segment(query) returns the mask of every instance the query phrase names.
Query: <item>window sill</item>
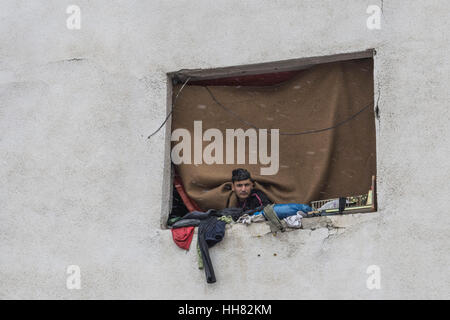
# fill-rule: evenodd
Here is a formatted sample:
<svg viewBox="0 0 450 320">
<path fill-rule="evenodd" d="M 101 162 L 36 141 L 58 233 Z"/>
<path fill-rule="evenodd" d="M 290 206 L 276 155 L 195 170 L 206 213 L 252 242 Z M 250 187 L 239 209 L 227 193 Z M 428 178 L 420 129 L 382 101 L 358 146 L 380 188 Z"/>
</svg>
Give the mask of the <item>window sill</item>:
<svg viewBox="0 0 450 320">
<path fill-rule="evenodd" d="M 306 231 L 312 231 L 318 229 L 325 228 L 329 230 L 335 230 L 335 233 L 339 233 L 345 229 L 370 220 L 379 217 L 379 212 L 369 212 L 365 213 L 346 214 L 331 216 L 325 216 L 305 218 L 302 219 L 302 227 L 297 229 L 287 227 L 285 232 Z M 227 229 L 230 234 L 244 234 L 250 237 L 260 237 L 268 235 L 271 235 L 269 224 L 266 222 L 254 222 L 253 224 L 247 225 L 239 223 L 234 223 L 230 225 L 227 225 Z"/>
</svg>

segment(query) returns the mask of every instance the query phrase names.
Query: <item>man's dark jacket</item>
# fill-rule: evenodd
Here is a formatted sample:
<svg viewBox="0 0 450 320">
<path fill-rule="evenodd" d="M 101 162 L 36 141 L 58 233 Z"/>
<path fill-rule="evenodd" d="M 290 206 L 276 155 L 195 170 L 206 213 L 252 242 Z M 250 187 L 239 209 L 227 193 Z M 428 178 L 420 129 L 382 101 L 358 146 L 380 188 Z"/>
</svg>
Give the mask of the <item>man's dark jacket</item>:
<svg viewBox="0 0 450 320">
<path fill-rule="evenodd" d="M 237 207 L 242 208 L 244 212 L 246 211 L 255 209 L 262 206 L 263 207 L 269 204 L 272 204 L 272 201 L 268 198 L 264 192 L 258 189 L 253 189 L 249 196 L 246 200 L 242 201 L 241 202 L 238 198 L 238 202 Z"/>
</svg>

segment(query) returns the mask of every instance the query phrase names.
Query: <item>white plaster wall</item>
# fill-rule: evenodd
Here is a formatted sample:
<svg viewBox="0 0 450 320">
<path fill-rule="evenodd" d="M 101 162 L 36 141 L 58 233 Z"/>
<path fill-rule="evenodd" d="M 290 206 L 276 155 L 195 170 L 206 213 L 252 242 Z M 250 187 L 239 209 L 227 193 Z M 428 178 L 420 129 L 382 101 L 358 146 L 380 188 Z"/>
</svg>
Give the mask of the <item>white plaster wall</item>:
<svg viewBox="0 0 450 320">
<path fill-rule="evenodd" d="M 5 299 L 105 299 L 110 298 L 245 299 L 262 298 L 283 299 L 338 298 L 364 299 L 397 298 L 450 298 L 448 218 L 450 135 L 449 88 L 449 2 L 444 0 L 410 1 L 393 0 L 377 1 L 103 1 L 72 0 L 34 1 L 0 0 L 0 298 Z M 167 84 L 166 73 L 184 68 L 210 68 L 357 51 L 376 48 L 375 66 L 376 90 L 380 92 L 380 120 L 377 124 L 378 213 L 341 220 L 345 229 L 296 230 L 274 237 L 268 234 L 256 238 L 261 226 L 228 228 L 225 240 L 210 250 L 218 281 L 207 285 L 203 271 L 197 269 L 195 249 L 185 253 L 172 242 L 170 231 L 160 228 L 161 211 L 167 207 L 167 181 L 163 180 L 166 132 L 162 131 L 151 140 L 145 138 L 160 125 L 166 114 Z M 368 30 L 366 8 L 369 4 L 383 5 L 382 30 Z M 66 267 L 73 264 L 81 266 L 82 290 L 67 290 L 66 285 Z M 81 30 L 68 30 L 66 9 L 69 4 L 80 5 L 82 19 Z M 381 290 L 369 290 L 366 286 L 368 265 L 378 265 L 381 269 Z"/>
</svg>

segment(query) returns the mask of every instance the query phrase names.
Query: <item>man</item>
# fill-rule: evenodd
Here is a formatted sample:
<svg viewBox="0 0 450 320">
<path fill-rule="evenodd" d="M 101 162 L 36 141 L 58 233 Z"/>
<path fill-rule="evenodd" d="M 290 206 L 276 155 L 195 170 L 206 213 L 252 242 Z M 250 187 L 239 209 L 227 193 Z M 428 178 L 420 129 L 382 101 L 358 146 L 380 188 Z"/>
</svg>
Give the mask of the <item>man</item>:
<svg viewBox="0 0 450 320">
<path fill-rule="evenodd" d="M 251 177 L 250 173 L 245 169 L 240 168 L 232 171 L 232 189 L 238 200 L 237 206 L 245 211 L 254 209 L 261 206 L 265 206 L 273 202 L 260 190 L 254 188 L 254 181 Z"/>
</svg>

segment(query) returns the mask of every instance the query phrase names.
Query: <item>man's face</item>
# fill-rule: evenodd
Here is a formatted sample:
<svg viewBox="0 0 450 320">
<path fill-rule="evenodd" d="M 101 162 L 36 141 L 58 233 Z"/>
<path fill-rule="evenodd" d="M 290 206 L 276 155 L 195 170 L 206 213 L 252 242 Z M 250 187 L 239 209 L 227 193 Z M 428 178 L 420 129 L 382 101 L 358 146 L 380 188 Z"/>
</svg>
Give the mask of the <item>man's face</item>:
<svg viewBox="0 0 450 320">
<path fill-rule="evenodd" d="M 240 200 L 245 200 L 250 194 L 253 188 L 253 183 L 250 179 L 246 179 L 246 180 L 239 181 L 235 181 L 232 185 L 232 189 L 236 194 Z"/>
</svg>

